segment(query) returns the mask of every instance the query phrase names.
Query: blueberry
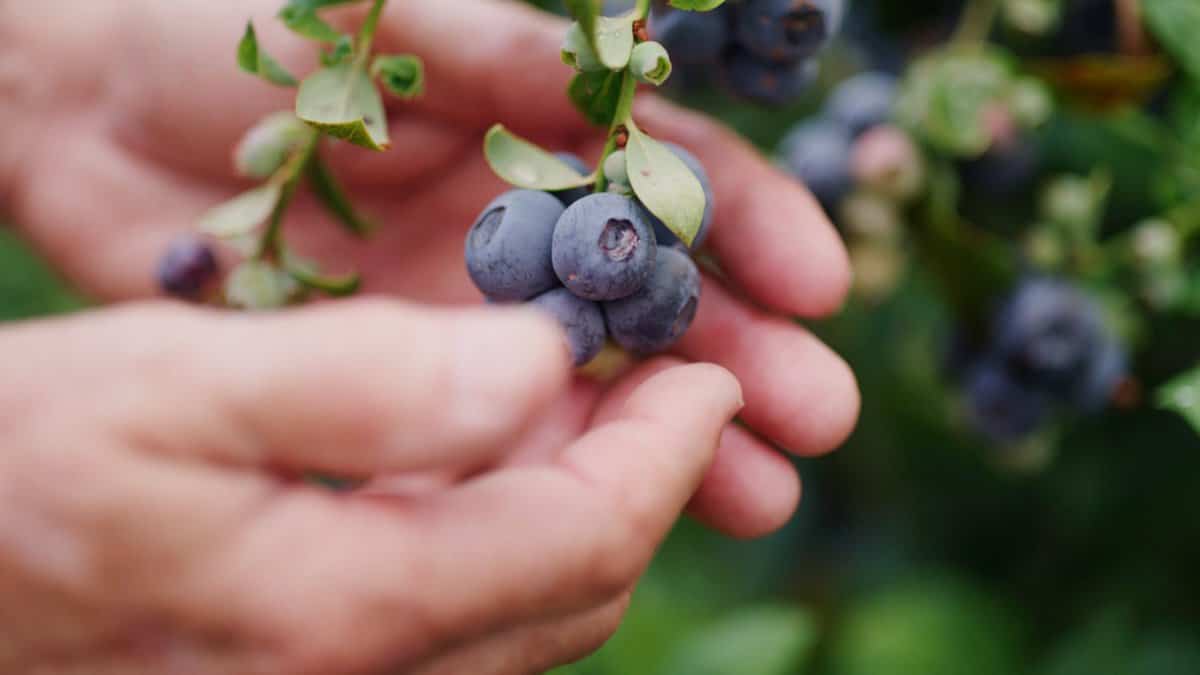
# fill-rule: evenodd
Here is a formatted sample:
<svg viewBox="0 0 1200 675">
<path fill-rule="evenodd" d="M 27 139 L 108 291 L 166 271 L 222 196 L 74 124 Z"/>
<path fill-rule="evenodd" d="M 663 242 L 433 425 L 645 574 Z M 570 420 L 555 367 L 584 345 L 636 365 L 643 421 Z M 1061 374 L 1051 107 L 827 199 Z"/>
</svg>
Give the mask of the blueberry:
<svg viewBox="0 0 1200 675">
<path fill-rule="evenodd" d="M 590 195 L 572 204 L 562 215 L 554 232 L 552 253 L 553 269 L 566 287 L 582 298 L 593 300 L 613 300 L 631 295 L 641 288 L 653 270 L 657 247 L 648 212 L 633 199 L 610 193 Z"/>
<path fill-rule="evenodd" d="M 560 160 L 582 175 L 587 176 L 593 171 L 584 160 L 575 154 L 567 152 L 559 152 L 554 155 Z M 591 193 L 590 189 L 585 186 L 550 193 L 556 196 L 567 207 L 579 199 Z"/>
<path fill-rule="evenodd" d="M 737 41 L 746 49 L 761 59 L 775 63 L 794 64 L 815 54 L 825 43 L 828 37 L 827 18 L 824 11 L 811 0 L 746 0 L 736 10 L 735 26 Z"/>
<path fill-rule="evenodd" d="M 205 291 L 213 282 L 219 271 L 218 261 L 212 248 L 202 239 L 193 235 L 184 235 L 171 242 L 166 253 L 160 262 L 157 272 L 158 283 L 162 290 L 169 295 L 186 300 L 199 300 Z"/>
<path fill-rule="evenodd" d="M 1004 305 L 997 316 L 993 336 L 995 353 L 1004 360 L 1013 376 L 1028 387 L 1046 391 L 1064 398 L 1075 398 L 1086 385 L 1085 381 L 1105 355 L 1110 338 L 1106 333 L 1100 308 L 1080 290 L 1065 282 L 1048 279 L 1031 279 L 1022 283 Z"/>
<path fill-rule="evenodd" d="M 719 59 L 729 40 L 729 31 L 727 19 L 721 11 L 699 12 L 676 11 L 656 12 L 651 16 L 650 31 L 654 38 L 665 46 L 670 54 L 673 63 L 681 65 L 693 64 L 698 65 L 715 64 Z"/>
<path fill-rule="evenodd" d="M 604 317 L 599 305 L 594 302 L 577 297 L 566 288 L 557 288 L 536 297 L 529 303 L 552 315 L 565 329 L 569 347 L 575 366 L 581 366 L 587 364 L 599 354 L 605 344 L 606 332 Z"/>
<path fill-rule="evenodd" d="M 728 53 L 724 62 L 722 75 L 725 85 L 734 95 L 764 106 L 782 106 L 794 102 L 814 83 L 819 73 L 818 63 L 811 61 L 779 64 L 766 61 L 745 50 L 735 49 Z"/>
<path fill-rule="evenodd" d="M 837 85 L 831 93 L 825 105 L 825 116 L 848 129 L 852 136 L 858 136 L 873 127 L 888 122 L 891 118 L 898 87 L 897 80 L 894 76 L 876 71 L 868 71 L 850 78 Z"/>
<path fill-rule="evenodd" d="M 526 190 L 512 190 L 500 196 L 486 207 L 467 235 L 465 257 L 469 275 L 481 292 L 497 301 L 514 301 L 525 300 L 559 285 L 551 263 L 551 247 L 554 229 L 565 208 L 560 201 L 545 192 Z"/>
<path fill-rule="evenodd" d="M 787 169 L 807 186 L 831 213 L 854 186 L 850 173 L 850 161 L 853 145 L 851 136 L 842 124 L 823 118 L 818 118 L 800 123 L 783 140 L 781 146 L 782 162 Z"/>
<path fill-rule="evenodd" d="M 630 351 L 646 354 L 660 352 L 669 348 L 685 334 L 695 317 L 700 297 L 700 274 L 694 262 L 683 252 L 675 248 L 663 247 L 658 252 L 657 260 L 653 273 L 641 290 L 630 297 L 605 303 L 604 308 L 610 333 L 616 342 Z"/>
<path fill-rule="evenodd" d="M 969 421 L 978 432 L 994 443 L 1007 444 L 1018 442 L 1033 434 L 1047 419 L 1051 410 L 1050 400 L 1042 394 L 1025 388 L 1011 376 L 1002 363 L 992 360 L 987 360 L 975 366 L 968 374 L 965 383 L 965 391 Z"/>
<path fill-rule="evenodd" d="M 707 239 L 713 221 L 714 213 L 715 197 L 709 177 L 702 164 L 691 152 L 675 143 L 666 142 L 663 144 L 689 168 L 699 181 L 704 191 L 706 203 L 701 225 L 692 245 L 693 250 L 701 247 Z M 660 219 L 651 214 L 656 238 L 659 244 L 665 246 L 670 246 L 676 243 L 682 244 Z"/>
</svg>

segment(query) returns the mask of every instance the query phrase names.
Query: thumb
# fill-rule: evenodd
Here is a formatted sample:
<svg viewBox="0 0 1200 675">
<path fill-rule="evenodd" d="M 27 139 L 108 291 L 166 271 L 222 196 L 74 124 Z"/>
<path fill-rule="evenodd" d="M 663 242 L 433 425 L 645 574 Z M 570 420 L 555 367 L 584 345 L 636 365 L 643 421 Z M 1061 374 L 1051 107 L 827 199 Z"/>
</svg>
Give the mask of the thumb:
<svg viewBox="0 0 1200 675">
<path fill-rule="evenodd" d="M 381 300 L 362 300 L 270 315 L 235 315 L 153 304 L 31 325 L 13 331 L 5 338 L 8 353 L 29 355 L 11 375 L 61 400 L 64 387 L 47 384 L 46 373 L 69 379 L 71 395 L 94 397 L 93 409 L 120 433 L 158 451 L 178 455 L 202 455 L 216 462 L 321 471 L 350 476 L 479 462 L 504 449 L 523 429 L 528 421 L 566 387 L 570 367 L 559 327 L 528 309 L 445 310 Z"/>
</svg>

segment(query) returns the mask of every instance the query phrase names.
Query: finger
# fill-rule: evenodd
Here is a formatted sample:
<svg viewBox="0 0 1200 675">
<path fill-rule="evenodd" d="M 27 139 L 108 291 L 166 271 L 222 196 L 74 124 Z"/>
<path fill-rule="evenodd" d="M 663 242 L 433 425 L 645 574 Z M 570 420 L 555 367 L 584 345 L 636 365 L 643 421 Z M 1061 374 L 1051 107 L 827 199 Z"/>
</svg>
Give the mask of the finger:
<svg viewBox="0 0 1200 675">
<path fill-rule="evenodd" d="M 703 295 L 695 321 L 678 346 L 679 352 L 693 359 L 718 363 L 730 369 L 741 380 L 746 396 L 746 407 L 740 417 L 765 437 L 796 454 L 815 455 L 833 450 L 845 441 L 856 425 L 860 404 L 860 396 L 854 375 L 844 360 L 808 331 L 796 323 L 764 314 L 735 299 L 717 282 L 706 276 L 703 282 Z"/>
<path fill-rule="evenodd" d="M 701 522 L 731 537 L 750 539 L 766 536 L 783 527 L 794 515 L 800 501 L 801 491 L 800 475 L 789 460 L 749 431 L 737 425 L 728 425 L 724 431 L 713 463 L 688 507 L 688 513 Z"/>
<path fill-rule="evenodd" d="M 851 283 L 850 265 L 844 245 L 820 206 L 807 190 L 767 162 L 752 146 L 728 129 L 698 113 L 688 112 L 657 97 L 643 97 L 637 108 L 638 119 L 652 134 L 678 143 L 694 152 L 710 174 L 715 195 L 714 227 L 709 239 L 727 273 L 760 304 L 787 314 L 815 317 L 831 314 L 843 303 Z"/>
<path fill-rule="evenodd" d="M 776 450 L 736 424 L 729 424 L 723 430 L 713 463 L 689 504 L 688 513 L 706 525 L 730 536 L 748 538 L 766 535 L 784 525 L 794 513 L 800 497 L 799 477 L 794 467 Z M 607 393 L 596 410 L 593 423 L 601 424 L 616 417 L 634 391 L 650 378 L 683 362 L 670 357 L 660 357 L 644 363 L 627 375 Z"/>
<path fill-rule="evenodd" d="M 362 300 L 267 316 L 220 314 L 162 305 L 140 307 L 25 328 L 12 337 L 18 353 L 34 354 L 22 372 L 34 392 L 40 375 L 51 370 L 81 379 L 81 397 L 112 389 L 113 395 L 96 403 L 97 414 L 152 449 L 171 455 L 194 456 L 201 452 L 210 460 L 249 466 L 280 466 L 352 476 L 482 462 L 501 450 L 565 387 L 569 371 L 561 331 L 554 323 L 526 309 L 439 310 L 379 300 Z"/>
<path fill-rule="evenodd" d="M 598 650 L 616 631 L 628 607 L 631 593 L 627 592 L 614 601 L 571 617 L 521 627 L 498 634 L 452 652 L 416 669 L 412 675 L 524 675 L 528 673 L 540 673 L 563 664 L 573 662 Z"/>
<path fill-rule="evenodd" d="M 427 658 L 446 646 L 528 621 L 566 615 L 608 601 L 632 585 L 702 479 L 721 429 L 738 410 L 741 396 L 736 382 L 724 369 L 694 364 L 657 375 L 631 396 L 620 419 L 597 428 L 569 448 L 560 466 L 516 468 L 488 474 L 446 494 L 418 502 L 340 501 L 312 493 L 294 493 L 242 527 L 236 544 L 217 554 L 201 575 L 186 581 L 191 595 L 208 599 L 227 617 L 274 627 L 286 642 L 286 652 L 314 673 L 349 668 L 344 642 L 352 637 L 357 648 L 351 658 L 369 664 L 382 655 L 410 664 Z M 294 551 L 305 542 L 321 542 L 298 558 Z M 269 581 L 262 578 L 263 569 L 274 570 Z"/>
</svg>

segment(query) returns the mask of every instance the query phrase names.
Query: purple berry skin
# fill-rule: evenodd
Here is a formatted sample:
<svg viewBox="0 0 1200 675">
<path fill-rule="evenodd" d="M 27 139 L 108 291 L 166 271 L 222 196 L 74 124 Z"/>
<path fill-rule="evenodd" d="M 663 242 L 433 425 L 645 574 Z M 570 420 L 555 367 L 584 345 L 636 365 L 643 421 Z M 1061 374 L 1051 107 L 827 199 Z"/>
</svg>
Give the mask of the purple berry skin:
<svg viewBox="0 0 1200 675">
<path fill-rule="evenodd" d="M 631 295 L 640 289 L 654 269 L 657 247 L 649 214 L 642 206 L 632 199 L 612 193 L 599 193 L 583 198 L 566 209 L 554 231 L 552 252 L 553 268 L 562 284 L 579 297 L 591 300 L 613 300 Z"/>
<path fill-rule="evenodd" d="M 592 192 L 588 187 L 579 187 L 550 193 L 561 201 L 565 206 L 569 206 Z M 575 154 L 567 152 L 555 153 L 555 157 L 562 161 L 579 173 L 586 176 L 590 174 L 592 170 L 584 160 Z"/>
<path fill-rule="evenodd" d="M 730 38 L 727 18 L 722 11 L 699 12 L 675 10 L 662 11 L 651 14 L 649 27 L 652 37 L 666 47 L 674 65 L 708 65 L 717 63 Z"/>
<path fill-rule="evenodd" d="M 658 353 L 669 349 L 685 334 L 694 319 L 700 299 L 701 283 L 699 271 L 689 256 L 675 248 L 666 247 L 659 250 L 653 274 L 642 289 L 628 298 L 604 303 L 604 310 L 610 334 L 617 343 L 628 350 L 642 354 Z"/>
<path fill-rule="evenodd" d="M 706 204 L 700 228 L 691 246 L 692 250 L 698 249 L 706 242 L 713 220 L 714 214 L 715 198 L 710 178 L 700 161 L 688 150 L 674 143 L 667 142 L 663 144 L 686 165 L 696 177 L 700 183 L 705 195 Z M 682 244 L 660 219 L 651 214 L 652 220 L 657 241 L 660 246 L 670 246 L 677 243 Z"/>
<path fill-rule="evenodd" d="M 1024 388 L 1008 371 L 1003 363 L 987 360 L 975 366 L 967 375 L 965 389 L 969 420 L 973 428 L 990 441 L 999 444 L 1010 444 L 1021 441 L 1036 432 L 1047 420 L 1051 411 L 1051 402 L 1044 394 Z"/>
<path fill-rule="evenodd" d="M 801 180 L 826 208 L 832 211 L 853 186 L 850 168 L 850 160 L 853 144 L 852 137 L 842 124 L 825 118 L 819 118 L 801 123 L 792 129 L 781 144 L 782 162 L 789 172 Z"/>
<path fill-rule="evenodd" d="M 576 367 L 582 366 L 593 360 L 601 351 L 605 343 L 607 335 L 603 313 L 598 304 L 578 297 L 565 288 L 558 288 L 542 294 L 530 301 L 531 305 L 544 311 L 557 320 L 565 328 L 569 349 Z"/>
<path fill-rule="evenodd" d="M 897 79 L 892 75 L 876 71 L 867 71 L 854 76 L 838 84 L 831 93 L 825 105 L 825 116 L 849 130 L 851 136 L 857 137 L 871 128 L 890 121 L 898 87 Z"/>
<path fill-rule="evenodd" d="M 512 190 L 502 195 L 489 204 L 469 231 L 466 240 L 465 259 L 469 275 L 479 290 L 486 296 L 500 302 L 526 300 L 559 285 L 551 263 L 551 247 L 554 229 L 564 209 L 562 203 L 548 193 L 529 190 Z"/>
<path fill-rule="evenodd" d="M 191 301 L 198 300 L 217 275 L 219 271 L 218 261 L 212 248 L 200 238 L 192 235 L 185 235 L 172 241 L 160 262 L 157 272 L 158 283 L 164 292 L 171 296 Z"/>
<path fill-rule="evenodd" d="M 825 44 L 829 36 L 826 13 L 812 0 L 747 0 L 735 9 L 735 33 L 738 44 L 761 60 L 773 63 L 792 65 L 817 53 Z"/>
<path fill-rule="evenodd" d="M 1013 376 L 1026 387 L 1047 392 L 1066 401 L 1086 403 L 1096 398 L 1095 390 L 1114 387 L 1124 371 L 1124 354 L 1114 352 L 1115 340 L 1106 332 L 1100 307 L 1079 289 L 1065 282 L 1051 279 L 1029 279 L 1020 285 L 996 317 L 993 351 L 1002 359 Z"/>
<path fill-rule="evenodd" d="M 766 61 L 749 52 L 738 49 L 728 53 L 724 62 L 722 76 L 725 85 L 733 95 L 766 107 L 781 107 L 794 102 L 807 91 L 819 76 L 819 66 L 814 60 L 780 64 Z"/>
</svg>

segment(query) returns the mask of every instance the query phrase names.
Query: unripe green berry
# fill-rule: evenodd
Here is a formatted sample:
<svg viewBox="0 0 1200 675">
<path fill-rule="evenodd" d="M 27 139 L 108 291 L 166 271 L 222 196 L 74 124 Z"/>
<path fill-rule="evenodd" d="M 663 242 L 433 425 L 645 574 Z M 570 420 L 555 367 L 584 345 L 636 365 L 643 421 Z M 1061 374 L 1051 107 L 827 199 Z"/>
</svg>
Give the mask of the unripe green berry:
<svg viewBox="0 0 1200 675">
<path fill-rule="evenodd" d="M 580 24 L 576 22 L 571 25 L 566 34 L 561 50 L 562 61 L 567 65 L 584 72 L 598 71 L 607 69 L 596 54 L 588 40 Z"/>
<path fill-rule="evenodd" d="M 617 150 L 609 155 L 606 159 L 604 165 L 604 174 L 609 183 L 624 186 L 628 186 L 630 181 L 627 171 L 626 161 L 626 153 L 622 150 Z"/>
<path fill-rule="evenodd" d="M 250 129 L 235 148 L 234 157 L 235 170 L 240 176 L 256 179 L 266 179 L 280 169 L 294 150 L 302 144 L 309 127 L 292 113 L 287 111 L 271 114 Z"/>
<path fill-rule="evenodd" d="M 630 61 L 630 70 L 638 81 L 657 86 L 664 84 L 670 76 L 672 71 L 672 65 L 667 50 L 660 43 L 651 41 L 638 44 L 633 50 Z"/>
<path fill-rule="evenodd" d="M 303 290 L 299 283 L 284 271 L 266 262 L 255 260 L 251 260 L 243 263 L 233 270 L 226 282 L 225 289 L 226 301 L 231 307 L 256 311 L 282 308 L 298 297 Z"/>
</svg>

